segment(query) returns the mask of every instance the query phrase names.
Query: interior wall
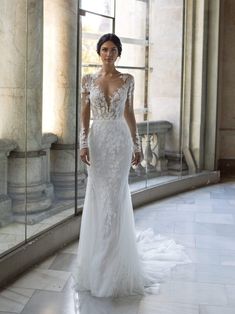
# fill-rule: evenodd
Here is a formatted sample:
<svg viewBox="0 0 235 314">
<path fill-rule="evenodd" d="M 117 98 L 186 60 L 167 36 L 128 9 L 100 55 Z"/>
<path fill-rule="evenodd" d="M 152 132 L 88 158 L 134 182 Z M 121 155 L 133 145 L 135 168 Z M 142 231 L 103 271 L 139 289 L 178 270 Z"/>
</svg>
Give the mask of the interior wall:
<svg viewBox="0 0 235 314">
<path fill-rule="evenodd" d="M 183 16 L 183 0 L 177 0 L 173 1 L 169 0 L 156 0 L 151 2 L 150 31 L 150 67 L 152 70 L 149 77 L 149 109 L 150 111 L 149 120 L 166 120 L 172 123 L 173 127 L 167 135 L 166 142 L 166 151 L 174 153 L 179 153 L 180 149 L 181 123 L 181 88 L 182 78 L 181 74 L 182 68 L 182 50 L 183 30 L 182 26 Z"/>
<path fill-rule="evenodd" d="M 220 59 L 219 57 L 220 70 L 219 83 L 220 81 L 219 98 L 219 102 L 218 141 L 217 145 L 218 167 L 222 173 L 227 174 L 235 174 L 235 106 L 234 102 L 235 96 L 235 58 L 234 60 L 235 52 L 235 0 L 225 0 L 221 2 L 221 13 L 220 36 Z"/>
</svg>

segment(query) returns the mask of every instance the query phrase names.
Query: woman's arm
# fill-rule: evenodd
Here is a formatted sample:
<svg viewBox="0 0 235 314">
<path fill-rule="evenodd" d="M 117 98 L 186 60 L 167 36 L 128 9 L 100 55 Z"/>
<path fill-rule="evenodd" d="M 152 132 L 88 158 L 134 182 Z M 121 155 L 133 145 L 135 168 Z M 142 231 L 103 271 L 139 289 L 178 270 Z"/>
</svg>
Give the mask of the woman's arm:
<svg viewBox="0 0 235 314">
<path fill-rule="evenodd" d="M 132 164 L 134 165 L 138 165 L 140 163 L 141 155 L 140 139 L 139 138 L 137 126 L 135 117 L 134 112 L 134 107 L 133 103 L 134 103 L 133 99 L 134 89 L 134 80 L 133 76 L 130 76 L 130 83 L 126 102 L 125 107 L 124 116 L 126 120 L 129 127 L 133 142 L 133 148 L 134 156 L 132 160 Z"/>
<path fill-rule="evenodd" d="M 80 140 L 80 157 L 85 164 L 90 165 L 89 153 L 88 142 L 88 137 L 90 121 L 90 101 L 89 97 L 88 80 L 88 76 L 84 76 L 82 79 L 82 87 L 81 108 L 81 116 L 80 114 L 81 119 Z"/>
</svg>

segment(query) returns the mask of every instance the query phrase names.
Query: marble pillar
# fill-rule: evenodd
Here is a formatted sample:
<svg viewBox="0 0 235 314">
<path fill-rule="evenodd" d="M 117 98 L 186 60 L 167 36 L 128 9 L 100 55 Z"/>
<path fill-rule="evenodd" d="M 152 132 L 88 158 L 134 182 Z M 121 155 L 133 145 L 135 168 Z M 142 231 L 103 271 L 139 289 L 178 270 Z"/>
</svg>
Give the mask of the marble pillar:
<svg viewBox="0 0 235 314">
<path fill-rule="evenodd" d="M 217 122 L 217 108 L 218 61 L 218 34 L 219 12 L 219 1 L 214 1 L 200 0 L 200 1 L 186 0 L 185 12 L 184 61 L 184 69 L 182 119 L 182 146 L 189 170 L 190 174 L 204 170 L 214 170 L 216 131 L 215 126 Z"/>
<path fill-rule="evenodd" d="M 46 153 L 42 148 L 42 59 L 43 37 L 43 0 L 1 0 L 0 5 L 0 23 L 1 27 L 0 40 L 1 51 L 0 66 L 1 70 L 0 77 L 0 138 L 5 138 L 10 140 L 14 140 L 17 144 L 16 150 L 10 154 L 8 164 L 9 168 L 8 177 L 8 195 L 11 197 L 13 205 L 13 211 L 19 214 L 25 214 L 25 195 L 27 192 L 27 210 L 29 214 L 41 211 L 47 209 L 51 206 L 52 200 L 47 191 L 48 189 L 47 182 L 43 181 L 42 174 L 42 158 Z"/>
<path fill-rule="evenodd" d="M 76 71 L 77 49 L 77 0 L 44 0 L 44 69 L 45 67 L 43 82 L 43 132 L 50 132 L 55 133 L 58 139 L 56 143 L 52 145 L 51 156 L 51 178 L 55 188 L 56 197 L 59 199 L 73 199 L 75 194 L 75 137 L 76 115 Z M 83 198 L 85 193 L 85 181 L 86 177 L 81 165 L 78 166 L 78 197 Z"/>
</svg>

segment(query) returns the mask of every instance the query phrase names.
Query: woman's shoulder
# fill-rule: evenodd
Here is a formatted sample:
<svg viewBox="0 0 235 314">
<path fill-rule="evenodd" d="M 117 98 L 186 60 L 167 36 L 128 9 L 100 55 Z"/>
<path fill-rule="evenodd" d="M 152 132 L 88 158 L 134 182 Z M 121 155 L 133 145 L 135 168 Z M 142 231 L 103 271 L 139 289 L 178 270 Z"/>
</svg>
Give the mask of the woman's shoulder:
<svg viewBox="0 0 235 314">
<path fill-rule="evenodd" d="M 124 73 L 123 73 L 120 72 L 120 74 L 127 78 L 133 78 L 135 77 L 131 74 L 126 72 Z"/>
<path fill-rule="evenodd" d="M 84 92 L 88 92 L 90 91 L 91 81 L 91 74 L 89 73 L 90 74 L 85 74 L 82 76 L 81 83 L 81 87 L 82 87 L 81 91 Z"/>
<path fill-rule="evenodd" d="M 82 80 L 90 83 L 93 81 L 94 81 L 100 76 L 100 72 L 98 71 L 96 72 L 94 72 L 86 74 L 82 77 Z"/>
<path fill-rule="evenodd" d="M 88 86 L 90 86 L 92 79 L 92 73 L 87 73 L 89 74 L 84 74 L 82 77 L 82 82 L 83 86 L 85 84 Z"/>
<path fill-rule="evenodd" d="M 84 74 L 82 77 L 82 81 L 89 81 L 91 78 L 91 73 L 87 73 L 89 74 Z"/>
<path fill-rule="evenodd" d="M 128 73 L 121 73 L 123 78 L 125 82 L 134 82 L 134 76 L 132 74 Z"/>
</svg>

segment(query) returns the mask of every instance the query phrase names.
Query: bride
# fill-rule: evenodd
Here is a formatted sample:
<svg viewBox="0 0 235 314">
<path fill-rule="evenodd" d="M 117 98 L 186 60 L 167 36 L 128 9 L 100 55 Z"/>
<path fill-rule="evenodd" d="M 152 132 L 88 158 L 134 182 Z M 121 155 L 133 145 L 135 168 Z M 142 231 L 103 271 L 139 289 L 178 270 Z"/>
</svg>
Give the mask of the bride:
<svg viewBox="0 0 235 314">
<path fill-rule="evenodd" d="M 178 263 L 188 262 L 188 258 L 184 253 L 182 247 L 173 241 L 155 235 L 151 229 L 138 233 L 136 232 L 134 223 L 133 210 L 128 182 L 128 177 L 131 164 L 136 166 L 141 162 L 140 144 L 133 106 L 134 79 L 132 75 L 119 72 L 115 66 L 115 61 L 121 56 L 122 46 L 119 38 L 114 34 L 104 34 L 97 43 L 97 52 L 102 62 L 102 69 L 94 74 L 85 75 L 82 79 L 82 95 L 80 145 L 80 154 L 81 160 L 88 165 L 88 179 L 81 226 L 76 273 L 74 275 L 76 291 L 88 291 L 94 296 L 98 297 L 123 296 L 156 292 L 160 281 L 167 272 Z M 92 125 L 90 129 L 90 115 L 91 111 L 93 120 Z"/>
</svg>

